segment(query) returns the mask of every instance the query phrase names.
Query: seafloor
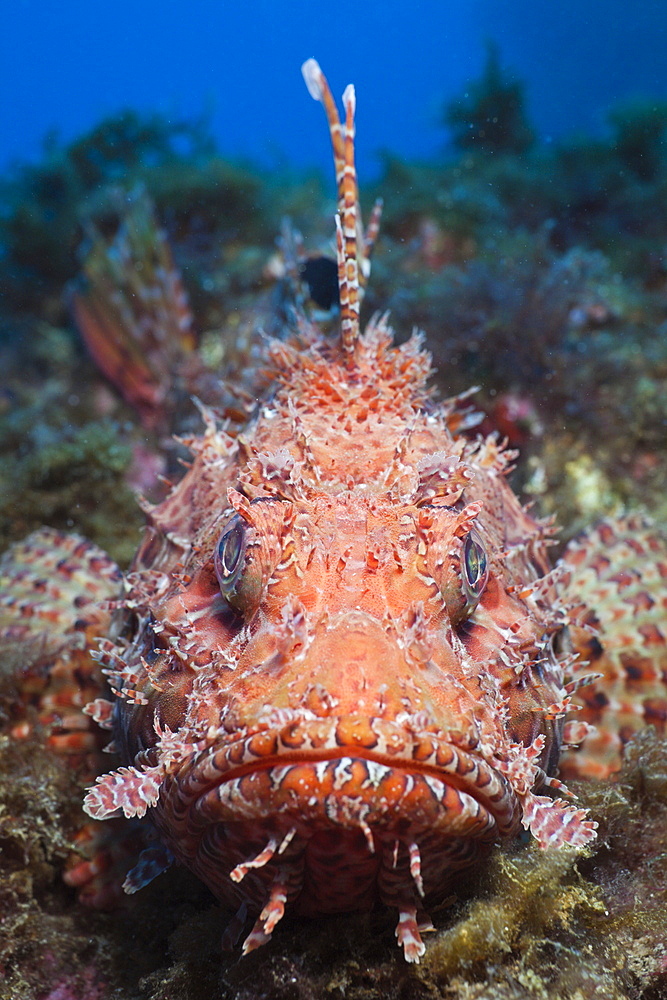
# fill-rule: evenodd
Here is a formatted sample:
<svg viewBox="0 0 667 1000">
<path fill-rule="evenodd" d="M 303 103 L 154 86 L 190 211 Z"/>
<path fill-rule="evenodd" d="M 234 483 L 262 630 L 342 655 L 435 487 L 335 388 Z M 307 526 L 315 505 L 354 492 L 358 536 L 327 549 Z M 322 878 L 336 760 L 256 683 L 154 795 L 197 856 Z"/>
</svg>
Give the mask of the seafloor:
<svg viewBox="0 0 667 1000">
<path fill-rule="evenodd" d="M 40 165 L 18 169 L 3 182 L 0 233 L 0 541 L 2 548 L 43 524 L 82 532 L 126 566 L 140 537 L 142 518 L 135 495 L 160 496 L 162 475 L 176 475 L 181 452 L 170 435 L 198 426 L 190 391 L 217 393 L 217 372 L 233 375 L 251 390 L 262 331 L 277 332 L 291 305 L 274 244 L 285 215 L 304 236 L 306 253 L 330 255 L 334 187 L 315 178 L 270 177 L 219 158 L 203 126 L 175 125 L 127 114 L 104 123 L 69 147 L 48 149 Z M 387 208 L 364 311 L 389 308 L 399 337 L 424 328 L 440 391 L 451 396 L 475 385 L 485 431 L 496 429 L 520 450 L 512 484 L 544 514 L 554 515 L 564 541 L 605 515 L 639 509 L 663 524 L 667 521 L 667 107 L 653 103 L 615 110 L 607 138 L 546 148 L 536 142 L 522 112 L 520 87 L 499 77 L 491 61 L 484 79 L 445 113 L 455 141 L 441 163 L 418 165 L 387 159 L 377 191 L 361 191 L 364 207 L 381 191 Z M 139 1000 L 370 998 L 532 998 L 652 1000 L 667 996 L 667 743 L 650 732 L 630 744 L 625 767 L 615 782 L 583 784 L 577 791 L 600 824 L 600 836 L 589 856 L 541 852 L 524 844 L 498 851 L 436 919 L 423 964 L 406 967 L 393 939 L 391 914 L 284 922 L 270 944 L 243 960 L 219 951 L 225 916 L 204 889 L 184 872 L 169 872 L 113 913 L 84 909 L 60 877 L 80 815 L 80 785 L 73 767 L 47 749 L 40 726 L 20 741 L 10 734 L 32 711 L 16 664 L 0 669 L 0 997 L 21 1000 Z M 173 249 L 194 315 L 192 340 L 179 344 L 180 383 L 169 382 L 164 353 L 153 352 L 149 372 L 168 401 L 146 408 L 103 376 L 87 353 L 73 319 L 77 295 L 86 297 L 110 276 L 96 269 L 95 255 L 112 246 L 127 212 L 153 210 Z M 326 290 L 311 286 L 314 299 L 326 298 Z"/>
</svg>

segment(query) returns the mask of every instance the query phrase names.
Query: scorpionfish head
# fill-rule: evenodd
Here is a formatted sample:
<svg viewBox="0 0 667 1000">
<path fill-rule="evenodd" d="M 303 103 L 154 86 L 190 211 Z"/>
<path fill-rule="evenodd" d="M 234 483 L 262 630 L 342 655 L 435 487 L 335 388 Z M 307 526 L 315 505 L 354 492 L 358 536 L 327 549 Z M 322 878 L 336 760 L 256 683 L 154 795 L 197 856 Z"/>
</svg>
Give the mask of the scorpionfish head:
<svg viewBox="0 0 667 1000">
<path fill-rule="evenodd" d="M 204 436 L 192 439 L 193 465 L 163 504 L 148 513 L 149 530 L 129 578 L 124 623 L 102 653 L 117 702 L 94 705 L 90 714 L 114 727 L 115 741 L 129 766 L 101 777 L 86 799 L 91 816 L 150 815 L 168 849 L 202 878 L 222 900 L 259 915 L 243 950 L 265 942 L 287 907 L 305 914 L 366 909 L 379 900 L 399 909 L 397 936 L 409 961 L 418 961 L 424 949 L 418 928 L 429 923 L 422 906 L 448 895 L 451 875 L 496 840 L 514 834 L 522 822 L 543 845 L 586 843 L 595 833 L 581 811 L 537 792 L 557 758 L 569 696 L 552 638 L 564 625 L 546 558 L 547 530 L 521 507 L 503 478 L 511 458 L 492 438 L 471 441 L 462 434 L 467 416 L 454 401 L 436 405 L 427 384 L 431 363 L 417 336 L 396 348 L 385 316 L 359 329 L 359 306 L 379 219 L 378 205 L 360 241 L 354 161 L 354 89 L 346 88 L 344 126 L 318 63 L 310 59 L 302 67 L 309 91 L 327 110 L 338 179 L 337 260 L 342 335 L 333 343 L 300 313 L 298 337 L 269 345 L 266 359 L 274 365 L 276 388 L 243 433 L 231 439 L 209 413 Z M 154 852 L 127 877 L 132 890 L 156 872 Z"/>
<path fill-rule="evenodd" d="M 358 421 L 359 384 L 344 403 L 350 419 L 335 435 L 333 414 L 324 414 L 312 373 L 295 403 L 295 377 L 262 412 L 248 441 L 227 442 L 224 461 L 221 433 L 211 429 L 188 474 L 152 522 L 190 504 L 200 510 L 184 571 L 164 572 L 174 560 L 164 531 L 162 553 L 151 534 L 138 558 L 153 568 L 136 574 L 128 606 L 141 607 L 140 587 L 154 587 L 117 674 L 116 738 L 133 767 L 101 779 L 88 801 L 94 815 L 149 813 L 168 847 L 224 900 L 261 911 L 258 925 L 246 941 L 246 951 L 265 940 L 286 905 L 303 914 L 369 908 L 377 899 L 399 908 L 399 936 L 410 959 L 419 957 L 418 922 L 423 899 L 438 902 L 451 888 L 451 874 L 524 822 L 544 842 L 580 828 L 581 814 L 533 792 L 544 780 L 561 738 L 562 671 L 549 642 L 555 626 L 547 592 L 529 587 L 543 576 L 542 528 L 519 505 L 499 472 L 503 456 L 491 439 L 471 444 L 451 436 L 445 411 L 427 414 L 391 393 L 392 403 Z M 297 410 L 309 449 L 285 431 L 287 413 Z M 323 354 L 321 375 L 330 383 L 336 370 Z M 406 350 L 386 354 L 399 369 Z M 238 488 L 227 485 L 232 467 Z"/>
</svg>

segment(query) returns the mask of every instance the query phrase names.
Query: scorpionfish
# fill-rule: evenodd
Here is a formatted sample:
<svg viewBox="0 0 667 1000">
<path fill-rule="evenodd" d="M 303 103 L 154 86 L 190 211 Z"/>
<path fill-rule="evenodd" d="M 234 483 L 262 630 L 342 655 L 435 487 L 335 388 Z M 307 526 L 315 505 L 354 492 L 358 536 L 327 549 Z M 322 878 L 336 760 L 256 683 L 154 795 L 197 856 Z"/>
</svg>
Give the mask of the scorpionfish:
<svg viewBox="0 0 667 1000">
<path fill-rule="evenodd" d="M 267 344 L 265 362 L 273 372 L 274 386 L 240 434 L 234 434 L 206 407 L 204 433 L 187 440 L 193 462 L 163 502 L 147 509 L 147 529 L 98 652 L 114 697 L 94 699 L 86 712 L 112 733 L 123 766 L 99 777 L 86 796 L 85 809 L 93 819 L 146 816 L 158 836 L 126 878 L 125 890 L 134 892 L 175 859 L 198 875 L 225 905 L 238 911 L 229 934 L 239 936 L 248 916 L 255 920 L 242 945 L 245 953 L 266 942 L 286 911 L 307 916 L 391 906 L 397 913 L 396 935 L 408 962 L 420 961 L 429 910 L 448 896 L 457 874 L 496 843 L 526 829 L 545 850 L 589 844 L 596 826 L 555 775 L 563 750 L 583 741 L 584 753 L 565 752 L 565 774 L 610 774 L 619 764 L 622 745 L 643 723 L 665 724 L 665 645 L 651 592 L 664 592 L 667 564 L 664 542 L 639 515 L 603 525 L 571 546 L 553 569 L 547 556 L 553 529 L 521 506 L 505 478 L 514 456 L 493 436 L 473 438 L 461 398 L 438 403 L 428 383 L 431 363 L 418 334 L 396 347 L 386 315 L 375 315 L 362 332 L 358 315 L 381 211 L 377 205 L 365 232 L 361 225 L 354 157 L 355 89 L 345 89 L 343 121 L 319 65 L 311 58 L 302 67 L 308 90 L 325 107 L 332 141 L 339 198 L 336 232 L 341 334 L 327 335 L 300 310 L 291 336 Z M 605 676 L 605 689 L 590 687 L 591 671 Z"/>
</svg>

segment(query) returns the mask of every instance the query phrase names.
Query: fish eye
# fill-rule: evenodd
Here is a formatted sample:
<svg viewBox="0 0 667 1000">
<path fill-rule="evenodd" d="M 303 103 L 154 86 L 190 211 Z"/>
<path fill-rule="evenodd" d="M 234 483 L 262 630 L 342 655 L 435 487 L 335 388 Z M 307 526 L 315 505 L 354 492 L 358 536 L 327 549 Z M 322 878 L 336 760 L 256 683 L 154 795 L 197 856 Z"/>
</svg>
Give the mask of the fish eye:
<svg viewBox="0 0 667 1000">
<path fill-rule="evenodd" d="M 215 570 L 222 595 L 226 597 L 230 596 L 234 588 L 239 572 L 243 567 L 246 544 L 246 527 L 241 518 L 237 517 L 232 524 L 224 533 L 220 539 L 215 552 L 214 561 Z"/>
<path fill-rule="evenodd" d="M 213 565 L 220 593 L 227 605 L 247 620 L 255 613 L 261 602 L 264 590 L 275 564 L 273 560 L 278 558 L 280 550 L 271 548 L 272 537 L 269 522 L 260 523 L 262 530 L 258 530 L 256 522 L 249 523 L 247 519 L 237 514 L 227 523 L 213 553 Z M 254 512 L 259 522 L 261 508 L 259 501 L 255 500 Z"/>
<path fill-rule="evenodd" d="M 485 550 L 479 537 L 475 531 L 471 531 L 465 541 L 463 555 L 463 582 L 466 595 L 471 602 L 476 602 L 484 589 L 488 578 L 488 564 Z"/>
<path fill-rule="evenodd" d="M 453 627 L 463 626 L 468 618 L 474 613 L 489 579 L 489 564 L 484 544 L 476 528 L 468 527 L 459 534 L 460 510 L 446 506 L 422 505 L 419 513 L 420 521 L 419 525 L 425 545 L 425 557 L 426 571 L 439 590 L 445 605 L 450 622 Z"/>
</svg>

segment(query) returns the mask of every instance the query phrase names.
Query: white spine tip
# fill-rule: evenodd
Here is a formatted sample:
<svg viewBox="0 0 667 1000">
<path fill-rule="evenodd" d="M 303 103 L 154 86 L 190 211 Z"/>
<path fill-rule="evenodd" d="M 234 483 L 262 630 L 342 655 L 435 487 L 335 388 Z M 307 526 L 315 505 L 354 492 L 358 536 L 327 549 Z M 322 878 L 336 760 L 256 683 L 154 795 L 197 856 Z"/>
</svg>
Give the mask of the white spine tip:
<svg viewBox="0 0 667 1000">
<path fill-rule="evenodd" d="M 303 63 L 301 68 L 302 74 L 310 95 L 317 101 L 321 101 L 322 97 L 322 91 L 321 82 L 322 72 L 318 62 L 314 58 L 310 58 Z"/>
<path fill-rule="evenodd" d="M 356 107 L 356 96 L 355 89 L 353 84 L 348 84 L 343 94 L 343 104 L 347 111 L 348 106 L 351 104 L 352 114 L 354 114 Z"/>
</svg>

